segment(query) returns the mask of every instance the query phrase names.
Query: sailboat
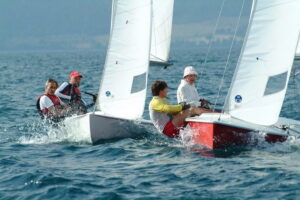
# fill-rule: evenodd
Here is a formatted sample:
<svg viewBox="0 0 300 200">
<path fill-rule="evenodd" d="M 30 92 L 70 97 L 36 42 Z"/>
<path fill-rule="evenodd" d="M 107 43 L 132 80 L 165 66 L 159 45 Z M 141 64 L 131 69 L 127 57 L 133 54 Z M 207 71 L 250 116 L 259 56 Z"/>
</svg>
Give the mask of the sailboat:
<svg viewBox="0 0 300 200">
<path fill-rule="evenodd" d="M 128 1 L 124 0 L 114 0 L 112 6 L 113 12 L 112 21 L 112 25 L 107 53 L 102 78 L 94 112 L 86 113 L 88 114 L 73 117 L 66 119 L 64 123 L 68 129 L 73 128 L 92 143 L 96 143 L 101 140 L 128 137 L 132 137 L 133 132 L 140 132 L 139 129 L 144 133 L 144 126 L 152 125 L 149 121 L 142 119 L 145 104 L 150 52 L 151 44 L 151 34 L 152 0 L 132 0 Z"/>
<path fill-rule="evenodd" d="M 298 41 L 300 30 L 298 19 L 300 19 L 300 0 L 254 0 L 250 20 L 242 49 L 225 103 L 224 110 L 222 113 L 207 113 L 199 116 L 188 118 L 187 121 L 192 130 L 194 142 L 212 149 L 224 147 L 235 144 L 240 145 L 247 144 L 251 138 L 252 134 L 259 131 L 265 133 L 265 140 L 269 142 L 282 142 L 286 140 L 288 135 L 287 130 L 285 125 L 300 124 L 298 121 L 285 118 L 280 118 L 279 116 L 284 99 Z"/>
<path fill-rule="evenodd" d="M 151 39 L 150 62 L 150 66 L 162 66 L 167 67 L 173 64 L 169 60 L 169 56 L 171 40 L 172 26 L 173 16 L 174 0 L 152 0 L 152 11 L 151 24 L 152 22 L 151 29 Z M 115 14 L 115 10 L 116 10 L 115 6 L 118 5 L 113 1 L 112 5 L 111 24 L 111 28 L 112 30 Z"/>
<path fill-rule="evenodd" d="M 153 12 L 152 21 L 151 46 L 150 57 L 150 66 L 163 66 L 167 67 L 173 64 L 169 61 L 169 56 L 171 40 L 172 26 L 173 14 L 174 0 L 153 0 L 152 3 L 152 14 Z"/>
</svg>

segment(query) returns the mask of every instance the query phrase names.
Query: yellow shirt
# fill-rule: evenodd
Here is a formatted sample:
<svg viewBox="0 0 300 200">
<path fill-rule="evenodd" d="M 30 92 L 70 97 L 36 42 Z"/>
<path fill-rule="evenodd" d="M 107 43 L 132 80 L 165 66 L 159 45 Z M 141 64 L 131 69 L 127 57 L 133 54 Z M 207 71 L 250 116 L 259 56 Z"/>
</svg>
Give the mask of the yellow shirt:
<svg viewBox="0 0 300 200">
<path fill-rule="evenodd" d="M 176 114 L 182 111 L 182 105 L 178 104 L 179 105 L 170 105 L 166 98 L 161 98 L 157 96 L 154 96 L 151 101 L 149 105 L 149 110 L 150 118 L 155 127 L 161 132 L 163 132 L 163 130 L 166 124 L 171 120 L 172 120 L 172 114 Z"/>
<path fill-rule="evenodd" d="M 154 96 L 150 103 L 150 106 L 154 111 L 159 112 L 171 114 L 175 114 L 181 111 L 182 111 L 182 106 L 181 104 L 175 105 L 170 105 L 170 104 L 166 98 L 161 98 L 157 96 Z"/>
</svg>

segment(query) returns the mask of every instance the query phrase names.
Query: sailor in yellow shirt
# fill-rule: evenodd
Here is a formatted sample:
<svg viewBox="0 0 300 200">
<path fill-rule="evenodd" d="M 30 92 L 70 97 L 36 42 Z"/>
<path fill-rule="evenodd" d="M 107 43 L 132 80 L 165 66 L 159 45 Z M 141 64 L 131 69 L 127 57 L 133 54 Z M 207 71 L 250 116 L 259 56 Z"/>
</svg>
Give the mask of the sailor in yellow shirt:
<svg viewBox="0 0 300 200">
<path fill-rule="evenodd" d="M 149 110 L 150 118 L 152 122 L 157 129 L 164 134 L 169 137 L 178 137 L 180 129 L 185 127 L 188 124 L 184 121 L 188 117 L 201 114 L 207 112 L 213 112 L 206 109 L 194 107 L 190 107 L 190 105 L 183 103 L 176 105 L 172 105 L 167 101 L 168 87 L 165 81 L 155 81 L 152 85 L 151 89 L 153 97 L 149 105 Z"/>
</svg>

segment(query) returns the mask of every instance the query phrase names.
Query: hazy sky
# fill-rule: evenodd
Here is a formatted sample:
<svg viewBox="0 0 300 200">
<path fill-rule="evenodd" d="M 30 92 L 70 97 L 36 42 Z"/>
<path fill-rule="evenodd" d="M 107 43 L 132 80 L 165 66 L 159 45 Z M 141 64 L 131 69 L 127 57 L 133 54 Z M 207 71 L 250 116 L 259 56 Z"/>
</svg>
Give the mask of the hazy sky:
<svg viewBox="0 0 300 200">
<path fill-rule="evenodd" d="M 52 49 L 69 48 L 96 48 L 107 43 L 107 36 L 109 32 L 111 8 L 111 0 L 0 0 L 0 50 Z M 172 41 L 177 42 L 184 41 L 197 42 L 201 37 L 203 42 L 212 31 L 214 24 L 219 13 L 220 7 L 223 0 L 175 0 L 173 26 L 173 36 Z M 243 0 L 226 0 L 222 16 L 222 21 L 218 30 L 219 38 L 226 39 L 228 35 L 232 35 L 232 32 L 242 5 Z M 246 0 L 245 6 L 243 12 L 243 17 L 240 34 L 241 36 L 246 26 L 252 0 Z"/>
</svg>

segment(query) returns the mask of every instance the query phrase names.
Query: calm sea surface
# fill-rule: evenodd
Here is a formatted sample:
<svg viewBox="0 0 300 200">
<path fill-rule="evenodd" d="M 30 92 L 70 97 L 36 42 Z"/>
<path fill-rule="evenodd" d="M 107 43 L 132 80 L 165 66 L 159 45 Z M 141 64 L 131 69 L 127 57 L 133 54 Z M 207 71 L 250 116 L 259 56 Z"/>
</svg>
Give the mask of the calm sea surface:
<svg viewBox="0 0 300 200">
<path fill-rule="evenodd" d="M 146 133 L 141 137 L 134 139 L 125 139 L 110 141 L 105 141 L 98 145 L 92 145 L 82 140 L 75 134 L 65 134 L 59 130 L 55 130 L 41 123 L 36 112 L 35 105 L 36 96 L 43 93 L 45 80 L 51 77 L 57 79 L 61 83 L 67 80 L 70 71 L 79 70 L 84 76 L 80 90 L 97 93 L 105 56 L 105 52 L 52 52 L 0 53 L 0 195 L 0 199 L 186 199 L 300 199 L 300 136 L 295 135 L 290 137 L 287 142 L 280 144 L 268 144 L 261 141 L 255 146 L 240 148 L 236 147 L 210 152 L 203 152 L 193 149 L 181 139 L 169 139 L 155 132 Z M 205 49 L 176 50 L 171 54 L 175 64 L 167 69 L 151 67 L 148 86 L 156 79 L 165 80 L 170 86 L 170 101 L 176 103 L 175 94 L 185 65 L 194 65 L 201 74 L 197 83 L 198 89 L 201 96 L 212 101 L 223 102 L 227 92 L 238 54 L 238 49 L 234 51 L 226 71 L 223 86 L 220 85 L 227 57 L 228 49 L 213 49 L 204 68 L 202 64 L 205 56 Z M 290 77 L 289 87 L 281 115 L 289 118 L 300 119 L 300 75 Z M 144 117 L 149 119 L 147 107 L 151 98 L 149 88 Z M 83 96 L 87 101 L 91 101 L 90 96 Z M 296 62 L 295 67 L 300 67 Z"/>
</svg>

